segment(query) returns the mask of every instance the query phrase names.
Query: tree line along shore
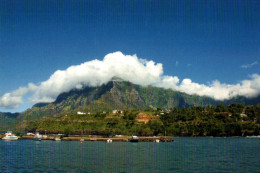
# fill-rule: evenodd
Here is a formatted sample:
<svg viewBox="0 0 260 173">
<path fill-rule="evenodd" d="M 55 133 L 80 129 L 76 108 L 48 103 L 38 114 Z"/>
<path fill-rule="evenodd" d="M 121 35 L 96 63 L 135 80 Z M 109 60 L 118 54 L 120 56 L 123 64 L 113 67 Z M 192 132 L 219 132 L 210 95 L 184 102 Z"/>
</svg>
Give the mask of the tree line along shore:
<svg viewBox="0 0 260 173">
<path fill-rule="evenodd" d="M 117 135 L 128 135 L 130 136 L 134 134 L 140 136 L 243 136 L 260 135 L 260 104 L 247 106 L 234 103 L 227 106 L 220 104 L 216 106 L 180 108 L 172 108 L 168 110 L 163 110 L 159 108 L 152 110 L 133 110 L 129 111 L 121 110 L 115 110 L 111 112 L 96 112 L 98 113 L 80 112 L 74 111 L 61 113 L 51 117 L 46 116 L 36 120 L 27 120 L 22 122 L 16 126 L 15 131 L 19 131 L 47 133 L 62 133 L 66 137 L 73 135 L 98 135 L 106 137 Z"/>
</svg>

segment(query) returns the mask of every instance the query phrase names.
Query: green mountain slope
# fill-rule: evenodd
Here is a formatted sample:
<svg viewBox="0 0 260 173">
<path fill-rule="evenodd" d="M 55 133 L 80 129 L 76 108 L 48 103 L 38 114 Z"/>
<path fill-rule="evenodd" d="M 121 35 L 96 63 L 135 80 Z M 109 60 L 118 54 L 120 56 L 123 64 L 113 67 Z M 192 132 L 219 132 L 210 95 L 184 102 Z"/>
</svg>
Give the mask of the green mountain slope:
<svg viewBox="0 0 260 173">
<path fill-rule="evenodd" d="M 16 123 L 16 118 L 18 117 L 19 113 L 1 113 L 0 111 L 0 129 L 1 131 L 5 131 L 11 129 Z"/>
<path fill-rule="evenodd" d="M 68 92 L 60 94 L 53 103 L 38 103 L 31 108 L 19 114 L 19 116 L 15 119 L 19 122 L 26 120 L 34 120 L 44 116 L 61 116 L 71 112 L 81 111 L 86 112 L 105 112 L 115 110 L 152 109 L 160 108 L 165 109 L 185 107 L 214 105 L 220 104 L 228 105 L 234 102 L 247 105 L 248 104 L 255 104 L 260 103 L 260 97 L 253 99 L 247 99 L 244 97 L 237 97 L 231 100 L 217 101 L 211 98 L 194 95 L 189 95 L 181 92 L 150 86 L 142 86 L 131 83 L 118 78 L 113 78 L 111 81 L 98 87 L 89 87 L 87 86 L 82 89 L 74 89 Z"/>
</svg>

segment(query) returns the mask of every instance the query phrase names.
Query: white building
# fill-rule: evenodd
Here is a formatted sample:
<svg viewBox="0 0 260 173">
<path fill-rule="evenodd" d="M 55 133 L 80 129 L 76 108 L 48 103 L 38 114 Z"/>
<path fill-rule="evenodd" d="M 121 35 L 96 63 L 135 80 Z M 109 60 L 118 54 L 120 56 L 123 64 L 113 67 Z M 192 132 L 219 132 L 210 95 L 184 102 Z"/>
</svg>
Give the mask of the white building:
<svg viewBox="0 0 260 173">
<path fill-rule="evenodd" d="M 78 111 L 77 114 L 80 115 L 85 115 L 86 113 Z"/>
</svg>

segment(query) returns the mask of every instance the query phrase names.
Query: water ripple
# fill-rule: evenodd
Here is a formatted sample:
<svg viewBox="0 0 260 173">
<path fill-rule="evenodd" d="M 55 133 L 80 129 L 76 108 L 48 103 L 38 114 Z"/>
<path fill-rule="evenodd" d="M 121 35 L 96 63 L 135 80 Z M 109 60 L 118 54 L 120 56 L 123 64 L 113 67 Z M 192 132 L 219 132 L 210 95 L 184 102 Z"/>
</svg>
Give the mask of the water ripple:
<svg viewBox="0 0 260 173">
<path fill-rule="evenodd" d="M 102 142 L 86 142 L 81 143 L 78 141 L 65 142 L 45 141 L 38 142 L 30 140 L 20 140 L 12 142 L 8 142 L 0 140 L 0 164 L 1 162 L 0 172 L 87 172 L 96 172 L 100 173 L 119 172 L 123 173 L 127 172 L 206 172 L 260 172 L 260 140 L 241 138 L 175 138 L 176 142 L 170 143 L 138 143 L 116 142 L 109 144 Z"/>
</svg>

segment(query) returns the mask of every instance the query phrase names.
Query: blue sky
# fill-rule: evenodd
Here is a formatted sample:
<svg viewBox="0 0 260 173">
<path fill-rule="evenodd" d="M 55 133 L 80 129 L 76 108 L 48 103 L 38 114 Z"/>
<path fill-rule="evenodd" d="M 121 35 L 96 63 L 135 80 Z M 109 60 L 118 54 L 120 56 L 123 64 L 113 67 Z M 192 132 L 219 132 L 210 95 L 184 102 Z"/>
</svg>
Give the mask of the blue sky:
<svg viewBox="0 0 260 173">
<path fill-rule="evenodd" d="M 138 58 L 163 64 L 163 75 L 177 76 L 180 81 L 187 78 L 201 85 L 209 85 L 212 81 L 217 80 L 222 84 L 228 84 L 235 85 L 241 81 L 251 79 L 249 75 L 260 74 L 259 66 L 260 60 L 260 2 L 256 0 L 212 1 L 196 1 L 192 0 L 160 1 L 151 0 L 137 1 L 133 0 L 120 1 L 94 0 L 96 1 L 68 0 L 57 1 L 47 0 L 0 0 L 1 27 L 0 82 L 0 97 L 7 93 L 11 93 L 21 87 L 25 87 L 30 83 L 37 85 L 44 81 L 48 80 L 53 73 L 58 70 L 66 70 L 68 67 L 97 59 L 101 61 L 107 54 L 119 51 L 126 55 L 132 55 L 136 54 Z M 0 105 L 0 111 L 21 111 L 31 106 L 31 102 L 25 102 L 26 98 L 35 93 L 32 92 L 23 97 L 23 103 L 18 107 L 12 108 Z"/>
</svg>

